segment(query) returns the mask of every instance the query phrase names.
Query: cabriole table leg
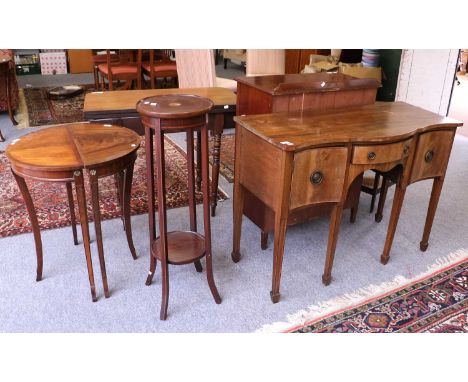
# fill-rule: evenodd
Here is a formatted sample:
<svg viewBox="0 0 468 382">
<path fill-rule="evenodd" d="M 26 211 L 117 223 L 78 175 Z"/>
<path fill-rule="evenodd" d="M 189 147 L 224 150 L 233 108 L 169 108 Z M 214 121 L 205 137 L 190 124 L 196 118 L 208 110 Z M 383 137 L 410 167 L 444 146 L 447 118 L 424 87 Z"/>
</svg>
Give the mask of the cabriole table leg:
<svg viewBox="0 0 468 382">
<path fill-rule="evenodd" d="M 132 161 L 125 170 L 124 178 L 123 191 L 122 206 L 123 216 L 127 241 L 131 254 L 133 259 L 136 260 L 137 258 L 132 235 L 130 206 L 131 194 L 133 175 L 134 165 L 134 161 Z"/>
<path fill-rule="evenodd" d="M 101 272 L 104 294 L 106 298 L 110 297 L 107 278 L 104 254 L 102 235 L 101 222 L 101 218 L 99 202 L 99 194 L 98 177 L 95 169 L 90 169 L 89 174 L 90 182 L 91 186 L 92 202 L 94 218 L 94 223 L 96 235 L 96 239 L 98 251 L 98 254 Z"/>
<path fill-rule="evenodd" d="M 91 254 L 89 229 L 88 220 L 84 182 L 83 175 L 82 171 L 78 170 L 74 172 L 74 177 L 75 185 L 77 196 L 79 211 L 85 254 L 86 259 L 91 292 L 93 302 L 97 302 L 96 292 L 93 269 Z"/>
<path fill-rule="evenodd" d="M 76 218 L 75 214 L 74 201 L 71 182 L 67 182 L 66 185 L 70 213 L 72 229 L 74 242 L 74 245 L 78 245 L 77 231 L 76 224 Z"/>
<path fill-rule="evenodd" d="M 22 195 L 25 201 L 31 224 L 33 231 L 34 238 L 35 242 L 37 261 L 36 281 L 41 281 L 42 277 L 43 263 L 43 257 L 42 244 L 40 230 L 37 217 L 35 208 L 30 194 L 26 183 L 24 178 L 12 171 L 14 177 L 20 189 Z"/>
<path fill-rule="evenodd" d="M 214 280 L 212 266 L 211 234 L 210 215 L 210 203 L 209 190 L 210 192 L 209 177 L 208 142 L 208 135 L 207 126 L 203 126 L 201 131 L 202 139 L 201 143 L 202 159 L 202 180 L 203 194 L 204 228 L 205 250 L 206 262 L 207 278 L 210 289 L 214 299 L 217 304 L 220 304 L 222 300 L 216 287 Z"/>
</svg>

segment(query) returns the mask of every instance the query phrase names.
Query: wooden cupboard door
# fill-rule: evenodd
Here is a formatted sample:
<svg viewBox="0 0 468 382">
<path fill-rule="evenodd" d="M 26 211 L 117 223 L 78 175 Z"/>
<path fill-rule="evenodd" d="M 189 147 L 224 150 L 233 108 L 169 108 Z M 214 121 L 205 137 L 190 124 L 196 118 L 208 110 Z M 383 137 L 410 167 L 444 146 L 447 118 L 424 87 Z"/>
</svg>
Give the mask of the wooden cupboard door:
<svg viewBox="0 0 468 382">
<path fill-rule="evenodd" d="M 331 148 L 322 148 L 306 150 L 295 154 L 291 190 L 290 209 L 293 209 L 314 203 L 337 202 L 341 200 L 347 163 L 347 147 L 333 147 Z"/>
<path fill-rule="evenodd" d="M 455 128 L 454 130 L 444 131 L 435 131 L 422 134 L 419 136 L 411 174 L 410 183 L 420 180 L 436 177 L 444 175 L 448 162 L 455 133 Z"/>
<path fill-rule="evenodd" d="M 68 57 L 70 69 L 70 73 L 89 73 L 93 72 L 92 49 L 68 49 Z"/>
</svg>

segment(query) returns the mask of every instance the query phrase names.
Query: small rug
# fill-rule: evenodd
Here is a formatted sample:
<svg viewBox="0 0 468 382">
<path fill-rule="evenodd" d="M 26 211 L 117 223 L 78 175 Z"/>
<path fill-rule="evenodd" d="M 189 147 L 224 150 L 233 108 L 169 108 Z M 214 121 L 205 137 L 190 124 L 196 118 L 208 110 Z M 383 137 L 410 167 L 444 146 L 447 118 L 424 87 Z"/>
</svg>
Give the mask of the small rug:
<svg viewBox="0 0 468 382">
<path fill-rule="evenodd" d="M 365 289 L 338 299 L 313 306 L 288 317 L 289 321 L 265 326 L 259 331 L 268 332 L 326 333 L 389 333 L 398 332 L 415 333 L 419 332 L 432 333 L 468 333 L 468 251 L 462 250 L 449 256 L 445 259 L 441 259 L 424 275 L 412 280 L 399 276 L 393 282 L 379 286 L 371 286 Z M 388 291 L 381 295 L 382 290 Z M 356 303 L 350 303 L 357 300 L 361 300 Z"/>
<path fill-rule="evenodd" d="M 10 170 L 9 162 L 4 152 L 0 152 L 0 237 L 5 237 L 32 231 L 29 218 L 23 198 Z M 33 199 L 41 229 L 50 229 L 71 225 L 66 189 L 65 184 L 34 181 L 26 180 Z M 168 208 L 188 206 L 186 153 L 172 141 L 166 137 L 165 153 L 166 163 L 166 202 Z M 147 213 L 146 171 L 144 142 L 142 142 L 135 165 L 132 187 L 131 206 L 131 215 Z M 103 220 L 120 217 L 120 210 L 113 176 L 99 179 L 99 190 L 101 214 Z M 89 185 L 86 178 L 86 188 L 89 220 L 93 219 Z M 218 193 L 219 200 L 227 199 L 227 195 L 220 189 Z M 201 192 L 196 192 L 196 203 L 202 203 L 202 196 Z M 75 197 L 75 211 L 78 220 L 78 209 L 76 203 L 76 192 Z"/>
<path fill-rule="evenodd" d="M 33 127 L 47 125 L 51 125 L 75 122 L 80 122 L 84 120 L 83 111 L 84 100 L 85 94 L 94 90 L 93 85 L 81 85 L 86 89 L 83 93 L 67 99 L 59 100 L 50 100 L 47 96 L 47 91 L 55 87 L 25 88 L 20 93 L 20 102 L 23 94 L 24 96 L 24 101 L 26 105 L 26 114 L 29 121 L 26 127 Z M 22 110 L 20 109 L 20 115 Z"/>
</svg>

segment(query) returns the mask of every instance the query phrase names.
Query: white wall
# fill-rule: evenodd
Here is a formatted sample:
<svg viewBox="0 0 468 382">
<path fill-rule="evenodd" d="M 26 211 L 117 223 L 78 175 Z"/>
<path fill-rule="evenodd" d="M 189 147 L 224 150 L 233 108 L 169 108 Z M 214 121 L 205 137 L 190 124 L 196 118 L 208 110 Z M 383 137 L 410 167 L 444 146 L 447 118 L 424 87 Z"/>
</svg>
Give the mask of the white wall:
<svg viewBox="0 0 468 382">
<path fill-rule="evenodd" d="M 402 53 L 400 69 L 396 95 L 396 101 L 402 101 L 415 105 L 444 116 L 447 114 L 453 81 L 457 66 L 458 54 L 458 49 L 420 49 L 410 50 L 404 49 Z"/>
</svg>

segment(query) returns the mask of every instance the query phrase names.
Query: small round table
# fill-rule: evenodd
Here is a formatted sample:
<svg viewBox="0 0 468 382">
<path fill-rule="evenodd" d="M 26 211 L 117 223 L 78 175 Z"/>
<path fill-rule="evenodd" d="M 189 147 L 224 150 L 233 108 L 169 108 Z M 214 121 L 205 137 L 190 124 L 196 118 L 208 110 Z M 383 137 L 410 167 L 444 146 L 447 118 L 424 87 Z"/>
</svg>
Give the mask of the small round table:
<svg viewBox="0 0 468 382">
<path fill-rule="evenodd" d="M 127 240 L 132 256 L 136 258 L 131 231 L 130 212 L 130 198 L 134 164 L 141 139 L 135 132 L 119 126 L 81 123 L 76 123 L 47 128 L 16 139 L 7 147 L 6 154 L 10 161 L 11 169 L 25 201 L 33 230 L 37 260 L 37 281 L 42 280 L 43 259 L 41 235 L 34 205 L 24 178 L 34 179 L 41 181 L 65 183 L 69 201 L 74 243 L 78 245 L 72 188 L 72 183 L 75 184 L 85 253 L 92 298 L 93 301 L 97 301 L 90 247 L 90 241 L 84 182 L 84 171 L 88 171 L 91 188 L 93 212 L 95 224 L 96 238 L 105 297 L 110 297 L 104 259 L 99 202 L 98 178 L 111 175 L 115 176 Z"/>
<path fill-rule="evenodd" d="M 156 268 L 157 260 L 161 261 L 162 275 L 162 301 L 160 315 L 160 320 L 165 320 L 167 316 L 168 298 L 169 291 L 168 264 L 176 265 L 194 263 L 197 271 L 202 272 L 200 259 L 206 255 L 207 280 L 215 302 L 219 304 L 221 300 L 214 281 L 212 267 L 210 212 L 210 188 L 209 177 L 207 112 L 215 105 L 209 99 L 193 95 L 180 94 L 176 95 L 163 95 L 144 98 L 137 103 L 137 110 L 140 114 L 145 128 L 145 145 L 146 157 L 150 244 L 150 268 L 145 285 L 150 285 Z M 173 133 L 186 131 L 187 151 L 188 183 L 190 225 L 190 231 L 179 231 L 167 232 L 164 145 L 164 133 Z M 201 177 L 203 200 L 204 233 L 203 237 L 197 231 L 195 193 L 194 158 L 194 146 L 193 135 L 194 131 L 201 131 Z M 156 165 L 159 221 L 159 238 L 156 237 L 155 224 L 153 138 L 154 134 L 156 143 Z"/>
</svg>

